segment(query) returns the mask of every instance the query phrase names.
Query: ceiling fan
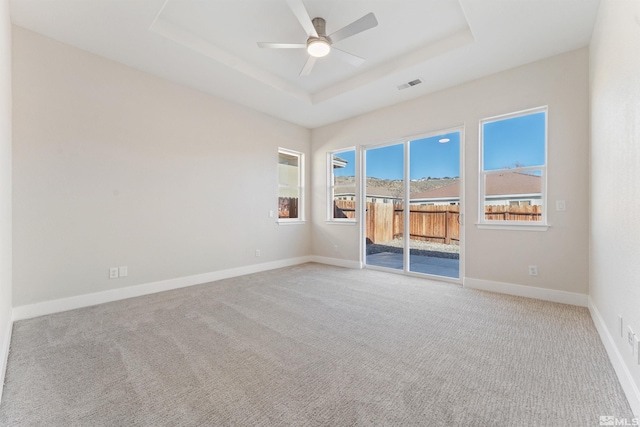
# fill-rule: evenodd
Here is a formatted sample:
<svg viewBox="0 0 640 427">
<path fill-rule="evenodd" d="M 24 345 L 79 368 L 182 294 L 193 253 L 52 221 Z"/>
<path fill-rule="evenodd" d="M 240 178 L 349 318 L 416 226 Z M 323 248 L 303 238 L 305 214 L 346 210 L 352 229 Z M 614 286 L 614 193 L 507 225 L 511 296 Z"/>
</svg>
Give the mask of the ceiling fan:
<svg viewBox="0 0 640 427">
<path fill-rule="evenodd" d="M 364 63 L 365 59 L 334 47 L 333 44 L 347 38 L 377 26 L 378 23 L 373 13 L 369 13 L 359 19 L 329 35 L 326 34 L 326 23 L 324 19 L 319 16 L 311 20 L 302 0 L 286 0 L 288 5 L 304 29 L 308 36 L 306 43 L 284 43 L 258 42 L 258 46 L 262 48 L 283 49 L 306 49 L 309 56 L 303 68 L 300 73 L 300 76 L 306 76 L 310 73 L 317 59 L 325 56 L 332 52 L 337 56 L 354 66 L 358 66 Z"/>
</svg>

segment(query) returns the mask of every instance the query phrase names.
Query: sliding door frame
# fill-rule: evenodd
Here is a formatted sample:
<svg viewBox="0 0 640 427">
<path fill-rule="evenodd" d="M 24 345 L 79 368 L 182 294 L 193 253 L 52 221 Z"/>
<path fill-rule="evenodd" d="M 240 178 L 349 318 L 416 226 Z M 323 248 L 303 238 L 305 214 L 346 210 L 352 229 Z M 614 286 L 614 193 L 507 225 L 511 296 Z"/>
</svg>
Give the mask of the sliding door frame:
<svg viewBox="0 0 640 427">
<path fill-rule="evenodd" d="M 397 273 L 455 283 L 462 284 L 465 270 L 465 222 L 466 218 L 465 187 L 465 125 L 451 127 L 423 133 L 388 141 L 362 145 L 358 147 L 360 164 L 359 182 L 360 192 L 358 199 L 360 224 L 360 264 L 365 268 Z M 410 271 L 410 239 L 404 239 L 403 258 L 403 270 L 366 264 L 366 246 L 365 242 L 367 222 L 366 199 L 366 177 L 367 173 L 366 154 L 368 150 L 395 145 L 403 144 L 404 180 L 403 184 L 404 190 L 404 236 L 409 236 L 410 226 L 410 142 L 416 140 L 427 138 L 459 131 L 460 137 L 459 157 L 460 165 L 460 243 L 458 278 L 453 278 Z"/>
</svg>

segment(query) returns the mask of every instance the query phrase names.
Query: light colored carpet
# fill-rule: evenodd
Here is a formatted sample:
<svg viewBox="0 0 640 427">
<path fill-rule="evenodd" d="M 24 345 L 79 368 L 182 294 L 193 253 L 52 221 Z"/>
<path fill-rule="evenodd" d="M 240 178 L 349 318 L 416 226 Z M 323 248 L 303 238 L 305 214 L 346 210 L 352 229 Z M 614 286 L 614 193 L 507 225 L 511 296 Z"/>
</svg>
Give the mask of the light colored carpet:
<svg viewBox="0 0 640 427">
<path fill-rule="evenodd" d="M 633 416 L 586 309 L 565 305 L 464 289 L 456 285 L 370 270 L 361 271 L 307 264 L 18 322 L 14 326 L 4 397 L 0 409 L 0 425 L 92 426 L 239 425 L 351 426 L 356 425 L 580 426 L 599 425 L 599 415 Z"/>
</svg>

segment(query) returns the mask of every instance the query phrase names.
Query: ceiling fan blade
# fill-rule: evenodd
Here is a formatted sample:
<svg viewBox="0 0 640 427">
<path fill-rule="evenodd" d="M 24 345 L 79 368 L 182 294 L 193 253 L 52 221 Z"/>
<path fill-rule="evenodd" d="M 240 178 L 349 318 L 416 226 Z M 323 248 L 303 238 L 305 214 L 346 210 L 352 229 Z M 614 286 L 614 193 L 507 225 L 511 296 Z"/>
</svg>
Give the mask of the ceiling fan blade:
<svg viewBox="0 0 640 427">
<path fill-rule="evenodd" d="M 309 55 L 307 61 L 304 66 L 299 75 L 300 76 L 304 76 L 309 75 L 315 63 L 317 58 Z"/>
<path fill-rule="evenodd" d="M 306 9 L 302 0 L 286 0 L 288 5 L 302 26 L 305 31 L 309 36 L 318 37 L 318 34 Z"/>
<path fill-rule="evenodd" d="M 257 42 L 258 46 L 261 48 L 287 49 L 294 49 L 305 48 L 308 46 L 305 44 L 288 43 L 266 42 Z"/>
<path fill-rule="evenodd" d="M 372 28 L 378 25 L 377 19 L 373 13 L 368 13 L 368 14 L 355 21 L 339 30 L 329 35 L 329 37 L 333 43 L 335 43 L 346 38 L 350 37 L 354 35 Z"/>
<path fill-rule="evenodd" d="M 336 56 L 345 61 L 356 67 L 362 65 L 366 60 L 363 58 L 344 51 L 336 48 L 332 46 L 331 50 Z"/>
</svg>

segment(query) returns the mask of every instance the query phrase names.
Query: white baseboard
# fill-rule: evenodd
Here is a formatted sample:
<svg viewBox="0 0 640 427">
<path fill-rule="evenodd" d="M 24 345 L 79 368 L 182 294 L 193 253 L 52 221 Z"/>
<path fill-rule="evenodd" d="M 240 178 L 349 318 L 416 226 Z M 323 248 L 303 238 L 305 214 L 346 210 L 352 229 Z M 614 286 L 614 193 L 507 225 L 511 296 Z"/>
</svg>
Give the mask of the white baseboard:
<svg viewBox="0 0 640 427">
<path fill-rule="evenodd" d="M 201 274 L 155 282 L 128 287 L 48 301 L 16 307 L 14 307 L 12 319 L 16 321 L 59 312 L 135 297 L 176 289 L 244 275 L 311 262 L 313 257 L 306 256 L 258 264 Z"/>
<path fill-rule="evenodd" d="M 583 307 L 587 307 L 588 303 L 586 294 L 582 294 L 556 290 L 521 285 L 490 281 L 465 277 L 463 281 L 463 287 L 494 292 L 543 300 L 579 306 Z"/>
<path fill-rule="evenodd" d="M 4 338 L 1 344 L 0 351 L 0 403 L 2 399 L 3 389 L 5 377 L 9 354 L 10 349 L 10 345 L 12 333 L 13 322 L 9 316 L 9 320 L 4 328 Z"/>
<path fill-rule="evenodd" d="M 625 363 L 623 356 L 618 349 L 612 336 L 609 332 L 603 319 L 600 313 L 592 301 L 591 296 L 588 299 L 588 306 L 591 316 L 612 364 L 629 403 L 633 412 L 636 417 L 640 417 L 640 384 L 637 384 L 632 374 Z"/>
<path fill-rule="evenodd" d="M 360 263 L 362 262 L 349 260 L 334 258 L 319 256 L 313 256 L 309 257 L 311 262 L 315 262 L 323 264 L 341 267 L 355 269 L 362 269 L 364 264 Z"/>
</svg>

